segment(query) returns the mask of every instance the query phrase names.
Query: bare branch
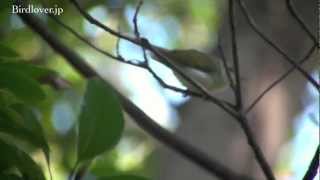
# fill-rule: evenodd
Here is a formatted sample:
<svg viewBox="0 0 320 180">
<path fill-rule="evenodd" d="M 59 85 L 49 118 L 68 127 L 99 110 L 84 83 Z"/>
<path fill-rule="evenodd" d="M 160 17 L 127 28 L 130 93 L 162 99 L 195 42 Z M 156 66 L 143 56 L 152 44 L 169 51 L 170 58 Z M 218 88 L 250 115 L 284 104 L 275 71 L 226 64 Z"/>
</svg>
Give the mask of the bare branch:
<svg viewBox="0 0 320 180">
<path fill-rule="evenodd" d="M 94 18 L 90 15 L 84 10 L 83 10 L 79 4 L 76 0 L 69 0 L 70 2 L 74 4 L 74 5 L 77 9 L 90 23 L 95 25 L 101 28 L 107 32 L 113 35 L 126 40 L 135 44 L 139 44 L 140 43 L 136 40 L 130 37 L 119 33 L 106 26 Z"/>
<path fill-rule="evenodd" d="M 77 32 L 65 24 L 56 17 L 52 15 L 48 16 L 55 21 L 58 25 L 62 26 L 62 27 L 70 32 L 80 40 L 84 42 L 92 48 L 97 51 L 112 59 L 118 60 L 118 57 L 115 56 L 108 52 L 101 49 L 97 47 L 88 40 L 81 35 Z"/>
<path fill-rule="evenodd" d="M 239 59 L 236 35 L 236 33 L 234 15 L 234 4 L 233 0 L 229 0 L 229 21 L 231 33 L 232 52 L 233 60 L 233 66 L 235 70 L 235 74 L 236 84 L 235 82 L 236 90 L 236 107 L 240 114 L 237 118 L 238 121 L 240 125 L 246 136 L 249 145 L 253 151 L 254 154 L 256 159 L 264 174 L 268 180 L 275 180 L 275 178 L 271 168 L 268 163 L 262 151 L 256 141 L 254 135 L 247 122 L 245 116 L 242 115 L 243 106 L 242 101 L 241 85 L 240 78 Z"/>
<path fill-rule="evenodd" d="M 173 63 L 171 62 L 169 58 L 158 51 L 150 44 L 148 40 L 144 38 L 136 39 L 129 37 L 119 33 L 104 25 L 97 20 L 91 16 L 85 11 L 83 10 L 76 0 L 70 0 L 75 6 L 78 10 L 90 23 L 94 24 L 108 32 L 113 35 L 126 40 L 139 46 L 142 46 L 153 53 L 156 56 L 164 61 L 169 67 L 192 85 L 199 90 L 202 95 L 203 98 L 208 100 L 218 106 L 232 116 L 236 118 L 237 114 L 234 110 L 232 105 L 229 103 L 221 100 L 211 95 L 209 91 L 196 81 L 192 78 L 188 76 L 178 67 Z"/>
<path fill-rule="evenodd" d="M 290 64 L 296 69 L 319 91 L 320 91 L 320 86 L 312 76 L 311 76 L 296 62 L 292 59 L 279 47 L 274 43 L 259 29 L 254 20 L 249 14 L 247 9 L 246 6 L 242 0 L 238 0 L 239 4 L 240 4 L 240 8 L 243 13 L 244 14 L 247 21 L 253 30 L 270 46 L 277 52 Z"/>
<path fill-rule="evenodd" d="M 236 32 L 234 18 L 234 5 L 233 0 L 229 0 L 229 22 L 231 33 L 232 54 L 233 58 L 233 67 L 234 67 L 236 83 L 235 82 L 236 90 L 236 108 L 239 110 L 243 109 L 242 108 L 242 99 L 240 75 L 239 64 L 239 57 L 238 52 Z"/>
<path fill-rule="evenodd" d="M 172 63 L 168 57 L 161 53 L 151 45 L 147 39 L 142 39 L 143 44 L 145 44 L 144 48 L 145 47 L 146 47 L 159 58 L 162 58 L 165 63 L 169 65 L 172 70 L 179 75 L 202 93 L 204 98 L 210 100 L 210 101 L 218 106 L 233 117 L 237 117 L 237 112 L 234 111 L 234 107 L 231 104 L 221 100 L 211 95 L 209 91 L 202 85 L 196 81 L 192 78 L 188 76 L 177 66 L 173 63 Z"/>
<path fill-rule="evenodd" d="M 120 54 L 119 49 L 120 38 L 119 37 L 117 41 L 116 50 L 117 56 L 112 55 L 108 52 L 107 52 L 96 46 L 82 36 L 69 26 L 64 23 L 57 18 L 53 16 L 54 21 L 60 25 L 80 40 L 88 45 L 92 48 L 106 56 L 117 61 L 137 67 L 145 69 L 150 72 L 153 76 L 159 83 L 162 87 L 182 94 L 185 96 L 190 96 L 203 99 L 205 100 L 209 100 L 209 99 L 203 96 L 203 94 L 187 89 L 177 88 L 179 87 L 173 86 L 168 84 L 164 81 L 149 67 L 148 67 L 142 63 L 134 63 L 138 61 L 139 60 L 127 60 L 123 58 Z M 233 105 L 229 103 L 229 107 Z"/>
<path fill-rule="evenodd" d="M 144 68 L 149 71 L 149 72 L 163 87 L 175 90 L 175 91 L 184 93 L 185 95 L 190 94 L 194 95 L 198 97 L 203 97 L 203 95 L 196 92 L 194 92 L 188 89 L 187 90 L 183 90 L 179 88 L 169 85 L 156 74 L 150 66 L 148 57 L 147 56 L 146 50 L 144 46 L 141 46 L 144 60 L 143 65 Z M 140 39 L 141 38 L 140 33 L 138 27 L 138 14 L 143 3 L 143 1 L 139 1 L 139 2 L 136 8 L 133 19 L 134 29 L 134 33 L 136 37 L 136 39 Z"/>
<path fill-rule="evenodd" d="M 124 63 L 134 66 L 138 67 L 142 67 L 142 65 L 138 63 L 136 63 L 132 60 L 126 60 L 122 57 L 119 55 L 115 56 L 108 52 L 98 47 L 82 36 L 73 29 L 64 23 L 54 16 L 50 16 L 55 22 L 65 29 L 71 33 L 80 40 L 98 52 L 114 60 Z M 118 44 L 117 45 L 118 47 Z"/>
<path fill-rule="evenodd" d="M 140 34 L 138 28 L 138 24 L 137 20 L 138 22 L 137 17 L 143 3 L 143 1 L 141 0 L 139 1 L 134 14 L 133 20 L 134 28 L 134 32 L 137 39 L 140 39 Z M 144 48 L 143 46 L 142 48 Z"/>
<path fill-rule="evenodd" d="M 220 39 L 219 38 L 218 46 L 218 50 L 222 60 L 223 67 L 227 77 L 228 83 L 229 81 L 229 86 L 230 86 L 234 93 L 235 94 L 236 94 L 235 90 L 236 91 L 234 83 L 232 77 L 230 70 L 227 64 L 227 60 L 222 46 Z"/>
<path fill-rule="evenodd" d="M 250 179 L 250 178 L 237 174 L 232 171 L 228 168 L 222 165 L 214 160 L 206 154 L 200 151 L 196 148 L 163 128 L 157 124 L 139 108 L 124 96 L 120 93 L 108 82 L 104 80 L 106 84 L 107 84 L 113 88 L 117 94 L 120 100 L 122 105 L 128 114 L 133 117 L 137 124 L 151 135 L 174 150 L 201 167 L 206 170 L 210 173 L 222 179 L 228 180 L 241 179 Z M 41 36 L 55 51 L 61 55 L 82 75 L 87 78 L 90 78 L 96 76 L 102 78 L 99 74 L 86 63 L 84 59 L 68 47 L 63 44 L 42 22 L 40 19 L 30 14 L 19 14 L 24 23 L 26 23 L 30 28 Z M 21 5 L 19 0 L 17 4 Z"/>
<path fill-rule="evenodd" d="M 255 137 L 250 127 L 247 122 L 247 120 L 245 117 L 245 115 L 241 115 L 238 119 L 238 121 L 245 134 L 246 135 L 249 146 L 250 146 L 254 153 L 253 153 L 257 161 L 263 172 L 268 180 L 275 180 L 275 177 L 273 173 L 271 168 L 266 160 L 266 159 L 262 151 L 259 146 L 256 142 Z"/>
<path fill-rule="evenodd" d="M 303 20 L 296 10 L 293 4 L 292 0 L 286 0 L 286 4 L 287 8 L 289 11 L 292 17 L 297 21 L 300 26 L 306 33 L 312 41 L 316 44 L 318 44 L 316 37 L 315 37 L 304 22 Z"/>
<path fill-rule="evenodd" d="M 147 39 L 143 38 L 141 38 L 137 40 L 136 39 L 132 40 L 132 38 L 126 39 L 127 40 L 140 46 L 144 47 L 146 49 L 150 50 L 153 54 L 162 59 L 167 64 L 168 64 L 171 69 L 177 73 L 192 85 L 198 89 L 203 94 L 203 98 L 207 99 L 211 102 L 217 105 L 226 112 L 234 118 L 240 122 L 240 124 L 245 132 L 245 134 L 251 148 L 252 148 L 255 155 L 259 163 L 263 168 L 268 166 L 265 164 L 267 164 L 262 152 L 254 139 L 253 134 L 250 129 L 243 117 L 242 115 L 235 111 L 232 105 L 226 102 L 220 100 L 212 96 L 203 86 L 186 75 L 185 75 L 183 71 L 173 63 L 171 62 L 169 58 L 159 52 L 151 45 Z M 93 19 L 95 20 L 91 23 L 95 23 L 99 22 L 92 17 L 83 10 L 81 8 L 78 4 L 76 8 L 81 9 L 80 13 L 85 14 L 84 17 L 89 21 Z M 99 26 L 104 26 L 103 30 L 104 29 L 111 29 L 107 27 L 106 28 L 103 24 L 99 23 L 98 27 Z M 112 32 L 117 36 L 118 32 Z M 78 3 L 74 0 L 70 0 L 72 1 L 77 4 Z M 156 78 L 157 77 L 155 73 L 153 74 Z M 86 18 L 90 16 L 90 19 Z M 123 35 L 119 36 L 118 37 L 122 37 Z M 153 72 L 152 69 L 151 72 Z"/>
<path fill-rule="evenodd" d="M 276 80 L 272 83 L 256 98 L 248 107 L 245 111 L 246 114 L 250 112 L 262 98 L 278 84 L 281 82 L 295 70 L 295 69 L 296 68 L 292 67 L 282 75 Z M 309 59 L 312 54 L 312 53 L 316 48 L 318 46 L 314 45 L 307 53 L 304 58 L 299 61 L 299 65 L 300 63 L 301 65 Z"/>
<path fill-rule="evenodd" d="M 311 162 L 307 171 L 304 177 L 303 176 L 303 180 L 313 180 L 317 174 L 317 171 L 319 167 L 319 159 L 320 149 L 320 145 L 318 145 L 318 147 Z"/>
<path fill-rule="evenodd" d="M 120 44 L 121 38 L 117 37 L 116 46 L 116 53 L 118 57 L 121 57 L 120 52 Z M 121 32 L 120 30 L 120 26 L 118 26 L 118 31 Z"/>
</svg>

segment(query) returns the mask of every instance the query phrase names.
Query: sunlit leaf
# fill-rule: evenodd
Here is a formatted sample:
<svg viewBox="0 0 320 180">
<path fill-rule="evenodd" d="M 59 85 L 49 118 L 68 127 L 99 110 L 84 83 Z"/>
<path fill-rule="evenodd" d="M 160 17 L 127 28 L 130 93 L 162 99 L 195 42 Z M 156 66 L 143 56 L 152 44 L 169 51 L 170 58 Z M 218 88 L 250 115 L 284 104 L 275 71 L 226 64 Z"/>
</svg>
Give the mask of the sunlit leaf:
<svg viewBox="0 0 320 180">
<path fill-rule="evenodd" d="M 116 175 L 118 176 L 103 177 L 97 178 L 97 180 L 147 180 L 149 179 L 144 177 L 132 175 Z"/>
<path fill-rule="evenodd" d="M 0 140 L 0 155 L 1 153 L 0 160 L 0 167 L 3 167 L 2 168 L 7 166 L 8 169 L 14 167 L 15 167 L 20 171 L 24 178 L 22 179 L 39 180 L 44 180 L 45 178 L 41 169 L 32 159 L 28 154 L 20 150 L 16 147 L 12 145 L 10 145 L 2 140 Z"/>
<path fill-rule="evenodd" d="M 54 71 L 35 65 L 33 65 L 28 63 L 20 62 L 0 62 L 0 71 L 4 69 L 5 70 L 12 70 L 17 71 L 35 79 L 40 79 L 38 78 L 44 77 L 51 74 L 54 74 Z"/>
<path fill-rule="evenodd" d="M 45 98 L 45 94 L 42 89 L 39 83 L 31 78 L 18 71 L 14 71 L 2 69 L 0 69 L 0 88 L 7 89 L 9 90 L 19 98 L 25 101 L 25 102 L 34 103 L 38 102 L 44 99 Z"/>
<path fill-rule="evenodd" d="M 116 96 L 112 89 L 105 84 L 102 80 L 94 78 L 88 81 L 87 87 L 85 95 L 84 100 L 79 118 L 79 126 L 78 149 L 78 161 L 89 160 L 102 153 L 107 150 L 109 150 L 115 146 L 119 140 L 123 130 L 124 124 L 123 116 L 120 105 Z"/>
</svg>

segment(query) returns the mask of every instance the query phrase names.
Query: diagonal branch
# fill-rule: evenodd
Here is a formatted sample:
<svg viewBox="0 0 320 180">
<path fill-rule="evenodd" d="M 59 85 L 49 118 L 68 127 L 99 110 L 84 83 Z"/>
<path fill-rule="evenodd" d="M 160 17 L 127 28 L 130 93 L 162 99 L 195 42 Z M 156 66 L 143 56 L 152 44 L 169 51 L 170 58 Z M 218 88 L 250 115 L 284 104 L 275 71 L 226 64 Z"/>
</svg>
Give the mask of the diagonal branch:
<svg viewBox="0 0 320 180">
<path fill-rule="evenodd" d="M 108 27 L 103 24 L 96 19 L 94 18 L 85 11 L 76 0 L 69 0 L 77 9 L 90 23 L 95 25 L 109 33 L 115 36 L 126 40 L 135 44 L 139 45 L 139 42 L 136 40 L 128 36 L 122 34 L 116 31 L 115 31 Z"/>
<path fill-rule="evenodd" d="M 151 74 L 158 82 L 162 87 L 182 94 L 186 96 L 190 96 L 206 100 L 210 100 L 204 96 L 200 93 L 193 91 L 189 89 L 184 89 L 171 85 L 168 84 L 157 75 L 149 66 L 145 66 L 144 64 L 140 63 L 135 63 L 136 61 L 124 59 L 119 53 L 119 40 L 122 38 L 118 38 L 116 51 L 117 49 L 117 56 L 113 55 L 110 53 L 98 47 L 82 36 L 77 32 L 73 29 L 54 16 L 50 16 L 55 22 L 68 31 L 80 40 L 98 52 L 114 60 L 140 68 L 145 69 L 151 73 Z M 230 107 L 234 106 L 228 102 L 224 103 L 228 103 Z"/>
<path fill-rule="evenodd" d="M 205 99 L 207 99 L 211 102 L 215 104 L 230 115 L 239 122 L 244 131 L 250 147 L 253 151 L 259 163 L 263 168 L 268 167 L 268 165 L 263 154 L 255 140 L 252 132 L 250 128 L 246 123 L 243 116 L 237 112 L 235 110 L 233 106 L 216 98 L 209 93 L 203 86 L 196 81 L 189 77 L 185 75 L 183 71 L 170 61 L 170 59 L 157 51 L 149 42 L 148 40 L 144 38 L 136 39 L 130 38 L 123 35 L 110 29 L 109 27 L 105 26 L 84 11 L 75 0 L 70 0 L 75 4 L 81 14 L 90 22 L 97 25 L 99 27 L 103 27 L 107 31 L 118 37 L 129 41 L 137 45 L 141 46 L 150 51 L 158 57 L 164 60 L 165 63 L 169 65 L 169 67 L 198 89 L 200 90 Z M 264 170 L 267 171 L 272 171 L 270 170 Z"/>
<path fill-rule="evenodd" d="M 250 179 L 250 178 L 237 174 L 232 171 L 228 168 L 222 165 L 214 160 L 206 154 L 196 148 L 168 131 L 164 129 L 156 123 L 140 109 L 134 104 L 124 96 L 117 91 L 109 82 L 105 81 L 105 83 L 110 85 L 114 89 L 118 96 L 120 100 L 123 107 L 128 114 L 133 117 L 137 124 L 155 138 L 196 164 L 206 170 L 211 174 L 216 176 L 222 179 L 228 180 L 241 179 Z M 84 59 L 64 44 L 44 25 L 40 19 L 30 14 L 18 14 L 25 24 L 26 24 L 43 39 L 58 53 L 64 57 L 68 63 L 74 67 L 83 77 L 90 78 L 96 76 L 103 78 L 99 74 L 86 63 Z M 19 0 L 17 5 L 21 5 Z"/>
<path fill-rule="evenodd" d="M 82 15 L 91 23 L 103 29 L 111 34 L 115 36 L 126 40 L 139 46 L 141 46 L 150 51 L 156 56 L 160 59 L 164 59 L 162 60 L 174 71 L 187 81 L 193 86 L 198 89 L 203 96 L 204 99 L 207 99 L 213 103 L 218 106 L 233 117 L 237 117 L 237 112 L 235 112 L 233 107 L 232 105 L 221 100 L 211 95 L 209 91 L 199 83 L 192 78 L 188 76 L 178 67 L 173 63 L 171 62 L 170 58 L 169 58 L 161 53 L 157 50 L 153 46 L 148 40 L 144 38 L 136 39 L 119 33 L 104 25 L 100 22 L 94 18 L 85 11 L 83 9 L 76 0 L 70 0 L 75 6 Z"/>
<path fill-rule="evenodd" d="M 290 13 L 293 18 L 297 21 L 300 26 L 306 33 L 312 41 L 316 44 L 318 43 L 316 38 L 312 33 L 305 23 L 304 22 L 303 20 L 296 10 L 293 4 L 292 0 L 286 0 L 286 6 Z"/>
<path fill-rule="evenodd" d="M 144 61 L 142 66 L 147 70 L 148 70 L 151 75 L 164 87 L 169 87 L 170 89 L 177 90 L 178 88 L 167 84 L 164 80 L 161 79 L 151 67 L 149 63 L 149 60 L 147 56 L 146 49 L 144 46 L 140 46 L 142 50 Z M 141 37 L 138 26 L 138 14 L 140 10 L 143 3 L 143 0 L 139 1 L 134 14 L 133 19 L 134 29 L 134 33 L 136 37 L 137 40 L 138 38 L 141 42 Z M 204 96 L 196 92 L 194 92 L 188 89 L 182 91 L 186 92 L 185 95 L 190 92 L 194 94 L 199 97 L 203 97 Z"/>
<path fill-rule="evenodd" d="M 137 63 L 135 63 L 131 61 L 127 61 L 123 58 L 120 56 L 116 56 L 98 47 L 82 36 L 77 32 L 73 29 L 64 23 L 54 16 L 48 16 L 50 17 L 59 25 L 68 31 L 80 40 L 98 52 L 114 60 L 116 60 L 125 63 L 135 66 L 140 67 L 141 65 Z"/>
<path fill-rule="evenodd" d="M 143 3 L 143 1 L 141 0 L 139 1 L 137 6 L 133 17 L 134 31 L 135 35 L 137 39 L 140 39 L 140 33 L 138 27 L 138 21 L 137 17 Z"/>
<path fill-rule="evenodd" d="M 311 162 L 307 171 L 304 177 L 303 176 L 303 180 L 313 180 L 317 174 L 317 170 L 320 168 L 319 165 L 319 159 L 320 149 L 320 145 L 318 145 L 318 147 Z"/>
<path fill-rule="evenodd" d="M 238 0 L 238 2 L 240 6 L 240 8 L 244 15 L 247 21 L 253 30 L 270 46 L 277 52 L 290 64 L 296 69 L 319 91 L 320 91 L 320 86 L 312 76 L 311 76 L 296 62 L 292 59 L 279 47 L 259 29 L 256 23 L 252 17 L 249 14 L 246 6 L 242 0 Z"/>
<path fill-rule="evenodd" d="M 268 180 L 275 180 L 272 170 L 267 161 L 262 151 L 259 146 L 256 142 L 254 135 L 246 120 L 246 119 L 242 114 L 243 106 L 242 102 L 241 83 L 240 78 L 239 63 L 239 59 L 237 43 L 236 34 L 234 15 L 234 0 L 229 0 L 229 21 L 231 33 L 232 52 L 233 58 L 233 65 L 235 70 L 235 74 L 236 84 L 235 82 L 236 89 L 235 93 L 236 99 L 236 107 L 240 114 L 238 118 L 237 119 L 239 123 L 247 138 L 248 143 L 251 148 L 252 149 L 256 159 L 264 174 Z"/>
<path fill-rule="evenodd" d="M 217 47 L 222 60 L 222 64 L 227 77 L 228 83 L 229 81 L 229 86 L 230 86 L 234 93 L 235 94 L 236 94 L 235 90 L 236 91 L 232 76 L 229 68 L 227 64 L 227 60 L 222 46 L 220 39 L 218 41 L 218 47 Z"/>
<path fill-rule="evenodd" d="M 243 109 L 242 108 L 242 99 L 240 75 L 239 64 L 239 60 L 238 49 L 237 45 L 236 32 L 234 18 L 234 4 L 233 0 L 229 0 L 229 22 L 231 33 L 232 54 L 233 58 L 233 66 L 235 71 L 235 75 L 236 83 L 235 82 L 236 90 L 236 108 L 239 110 Z"/>
<path fill-rule="evenodd" d="M 256 142 L 254 135 L 244 115 L 241 115 L 238 120 L 240 125 L 244 132 L 247 138 L 248 143 L 251 148 L 256 159 L 264 174 L 268 180 L 275 180 L 275 177 L 272 171 L 272 169 L 266 160 L 262 151 L 259 146 Z"/>
<path fill-rule="evenodd" d="M 245 111 L 246 114 L 250 112 L 262 98 L 278 84 L 291 74 L 295 69 L 296 68 L 292 67 L 282 75 L 276 80 L 272 83 L 256 98 L 248 107 Z M 300 63 L 301 65 L 309 59 L 312 54 L 312 53 L 316 48 L 318 46 L 314 45 L 307 53 L 304 58 L 299 61 L 299 65 Z"/>
</svg>

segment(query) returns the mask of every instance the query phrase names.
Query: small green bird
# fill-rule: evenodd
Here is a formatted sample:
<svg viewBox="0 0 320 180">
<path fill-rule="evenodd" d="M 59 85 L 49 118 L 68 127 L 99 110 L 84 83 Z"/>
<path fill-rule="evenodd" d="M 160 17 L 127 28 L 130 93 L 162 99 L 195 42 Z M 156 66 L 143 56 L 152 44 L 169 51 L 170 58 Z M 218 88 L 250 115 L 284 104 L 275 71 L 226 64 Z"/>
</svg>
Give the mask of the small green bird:
<svg viewBox="0 0 320 180">
<path fill-rule="evenodd" d="M 219 91 L 227 87 L 227 84 L 224 77 L 224 72 L 221 64 L 221 60 L 216 57 L 210 56 L 207 54 L 194 49 L 177 49 L 171 50 L 154 46 L 155 49 L 161 54 L 165 56 L 181 69 L 182 69 L 184 73 L 201 84 L 206 88 L 211 91 Z M 196 90 L 194 86 L 193 86 L 188 82 L 183 79 L 178 73 L 174 72 L 174 73 L 184 86 L 191 90 Z M 152 57 L 159 62 L 163 64 L 169 66 L 166 62 L 161 59 L 159 59 L 156 55 L 152 54 Z"/>
</svg>

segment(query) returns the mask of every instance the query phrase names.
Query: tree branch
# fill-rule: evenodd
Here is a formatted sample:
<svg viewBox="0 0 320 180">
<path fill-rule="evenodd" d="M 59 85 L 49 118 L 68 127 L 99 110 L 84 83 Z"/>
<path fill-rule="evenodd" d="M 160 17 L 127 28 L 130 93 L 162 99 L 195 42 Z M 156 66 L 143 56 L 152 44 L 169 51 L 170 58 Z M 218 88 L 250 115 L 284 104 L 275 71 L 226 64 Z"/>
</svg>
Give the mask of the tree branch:
<svg viewBox="0 0 320 180">
<path fill-rule="evenodd" d="M 319 159 L 320 149 L 320 145 L 318 145 L 318 147 L 311 162 L 307 171 L 303 179 L 304 180 L 313 180 L 317 174 L 317 170 L 319 169 Z"/>
<path fill-rule="evenodd" d="M 233 0 L 229 0 L 229 22 L 231 33 L 232 54 L 233 58 L 233 65 L 235 73 L 235 77 L 236 83 L 235 82 L 236 90 L 236 95 L 235 93 L 236 101 L 236 107 L 238 110 L 242 110 L 242 99 L 240 75 L 239 64 L 239 60 L 238 49 L 237 45 L 236 32 L 234 18 L 234 4 Z"/>
<path fill-rule="evenodd" d="M 133 119 L 137 124 L 155 138 L 196 164 L 206 170 L 211 174 L 216 176 L 222 179 L 230 180 L 239 179 L 250 179 L 250 178 L 237 174 L 232 171 L 228 168 L 215 161 L 210 157 L 206 154 L 200 151 L 188 143 L 164 129 L 157 124 L 139 108 L 114 88 L 115 92 L 117 93 L 122 105 L 125 110 Z M 67 62 L 71 65 L 84 77 L 89 78 L 96 76 L 102 78 L 98 73 L 85 62 L 85 60 L 72 50 L 61 42 L 48 28 L 44 25 L 40 19 L 30 14 L 18 14 L 25 24 L 26 24 L 34 31 L 40 35 L 54 50 L 65 58 Z M 112 87 L 109 82 L 104 80 L 106 84 L 108 84 Z M 16 4 L 21 5 L 19 0 Z"/>
<path fill-rule="evenodd" d="M 228 83 L 229 81 L 229 86 L 230 86 L 234 93 L 235 95 L 236 93 L 235 84 L 234 84 L 230 70 L 227 64 L 227 60 L 222 46 L 221 41 L 219 38 L 218 43 L 218 47 L 217 47 L 222 60 L 222 64 L 227 77 Z"/>
<path fill-rule="evenodd" d="M 98 52 L 114 60 L 137 67 L 151 71 L 142 63 L 134 63 L 134 60 L 127 60 L 122 57 L 119 53 L 119 41 L 118 39 L 117 48 L 117 56 L 115 56 L 108 52 L 98 47 L 83 37 L 73 29 L 69 26 L 64 23 L 57 18 L 53 16 L 50 16 L 55 22 L 68 31 L 80 40 Z M 194 97 L 201 98 L 203 99 L 203 95 L 197 92 L 187 89 L 183 89 L 173 86 L 169 85 L 156 75 L 154 71 L 153 71 L 151 72 L 150 72 L 160 84 L 163 88 L 166 88 L 185 95 Z"/>
<path fill-rule="evenodd" d="M 223 101 L 211 95 L 209 91 L 196 81 L 192 79 L 192 78 L 188 76 L 178 67 L 173 63 L 171 61 L 168 57 L 159 52 L 154 48 L 152 44 L 150 44 L 148 40 L 144 38 L 137 39 L 129 37 L 125 35 L 119 33 L 104 25 L 90 15 L 85 11 L 83 9 L 76 0 L 70 0 L 75 6 L 82 15 L 91 23 L 103 29 L 111 34 L 115 36 L 126 40 L 139 46 L 141 46 L 150 51 L 156 56 L 160 59 L 164 59 L 162 60 L 174 71 L 187 81 L 197 89 L 198 89 L 203 96 L 204 99 L 207 99 L 218 106 L 226 112 L 234 117 L 238 116 L 237 115 L 233 108 L 230 104 Z"/>
<path fill-rule="evenodd" d="M 278 84 L 281 82 L 293 72 L 294 72 L 295 68 L 293 67 L 292 67 L 288 70 L 276 80 L 272 83 L 256 98 L 248 107 L 245 111 L 245 114 L 249 113 L 263 97 L 272 89 Z M 299 64 L 302 64 L 308 60 L 312 54 L 312 53 L 317 47 L 317 45 L 314 45 L 307 53 L 304 58 L 299 61 Z"/>
<path fill-rule="evenodd" d="M 189 96 L 199 98 L 205 100 L 209 100 L 208 97 L 204 96 L 203 94 L 193 91 L 189 89 L 184 89 L 173 86 L 168 84 L 163 80 L 154 72 L 150 66 L 147 66 L 143 63 L 134 63 L 139 60 L 127 60 L 122 57 L 119 52 L 119 42 L 121 38 L 118 38 L 116 50 L 117 50 L 117 54 L 116 56 L 98 47 L 82 36 L 74 30 L 74 29 L 67 25 L 57 18 L 53 16 L 50 16 L 55 22 L 72 34 L 80 40 L 98 52 L 110 58 L 119 62 L 134 66 L 140 68 L 144 69 L 150 72 L 150 73 L 158 82 L 162 87 L 182 94 L 185 96 Z M 224 101 L 227 104 L 231 107 L 234 106 L 228 102 Z"/>
<path fill-rule="evenodd" d="M 233 58 L 233 63 L 235 71 L 236 84 L 236 107 L 240 115 L 237 119 L 239 123 L 247 138 L 248 143 L 251 148 L 252 149 L 256 159 L 264 174 L 268 180 L 275 180 L 272 170 L 265 158 L 263 153 L 259 146 L 256 142 L 254 135 L 249 126 L 247 122 L 245 117 L 242 114 L 243 109 L 242 104 L 241 82 L 240 80 L 239 61 L 238 49 L 237 45 L 236 32 L 234 18 L 234 0 L 229 0 L 229 21 L 231 33 L 232 52 Z"/>
<path fill-rule="evenodd" d="M 239 118 L 239 122 L 247 138 L 248 143 L 252 150 L 253 150 L 254 154 L 255 157 L 264 174 L 268 180 L 275 180 L 275 177 L 270 166 L 266 160 L 262 151 L 256 142 L 254 135 L 247 122 L 247 120 L 244 115 L 240 117 Z"/>
<path fill-rule="evenodd" d="M 300 26 L 306 33 L 312 41 L 316 44 L 318 44 L 316 37 L 315 37 L 304 22 L 303 20 L 296 10 L 293 4 L 292 0 L 286 0 L 286 6 L 290 13 L 293 18 L 297 21 Z"/>
<path fill-rule="evenodd" d="M 320 90 L 320 86 L 316 81 L 315 79 L 314 79 L 296 62 L 292 59 L 279 47 L 274 43 L 259 29 L 254 20 L 249 14 L 246 6 L 242 0 L 237 0 L 240 6 L 240 8 L 244 15 L 247 21 L 253 30 L 270 46 L 277 52 L 290 64 L 302 74 L 319 92 Z"/>
<path fill-rule="evenodd" d="M 75 0 L 70 0 L 77 5 L 76 6 L 81 14 L 90 22 L 97 25 L 98 27 L 102 27 L 108 32 L 112 33 L 119 38 L 126 37 L 122 39 L 124 39 L 136 44 L 150 51 L 157 56 L 165 61 L 165 63 L 169 65 L 172 69 L 190 83 L 200 90 L 204 97 L 208 99 L 211 102 L 217 105 L 226 112 L 239 122 L 245 133 L 249 145 L 252 149 L 255 155 L 258 162 L 263 168 L 268 166 L 264 156 L 258 145 L 255 140 L 253 134 L 241 113 L 235 111 L 233 106 L 222 101 L 218 99 L 213 96 L 201 85 L 189 77 L 184 74 L 184 72 L 179 69 L 176 65 L 171 62 L 169 58 L 160 53 L 151 45 L 147 39 L 143 38 L 137 39 L 129 38 L 121 34 L 112 30 L 108 27 L 104 25 L 85 12 Z M 153 76 L 157 77 L 154 73 Z M 120 34 L 120 36 L 116 35 Z M 269 170 L 264 170 L 267 171 Z"/>
</svg>

